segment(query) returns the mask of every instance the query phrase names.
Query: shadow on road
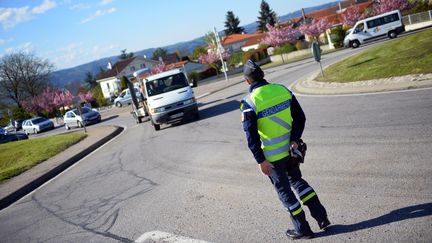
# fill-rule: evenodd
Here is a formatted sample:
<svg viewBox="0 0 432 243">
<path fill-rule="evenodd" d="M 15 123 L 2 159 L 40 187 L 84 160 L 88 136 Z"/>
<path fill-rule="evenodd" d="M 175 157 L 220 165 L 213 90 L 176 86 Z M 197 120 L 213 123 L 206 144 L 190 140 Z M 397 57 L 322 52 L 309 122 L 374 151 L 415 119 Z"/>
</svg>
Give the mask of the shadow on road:
<svg viewBox="0 0 432 243">
<path fill-rule="evenodd" d="M 316 233 L 316 237 L 322 237 L 330 235 L 334 235 L 353 232 L 361 230 L 375 227 L 392 223 L 409 219 L 423 217 L 432 215 L 432 203 L 427 203 L 406 207 L 392 211 L 387 214 L 378 217 L 354 224 L 348 225 L 333 225 L 327 229 L 328 231 Z"/>
<path fill-rule="evenodd" d="M 238 110 L 240 106 L 240 102 L 235 100 L 232 100 L 227 102 L 223 103 L 210 107 L 200 110 L 199 111 L 200 116 L 200 120 L 204 120 L 213 117 L 218 116 L 222 114 L 230 112 L 234 110 Z"/>
<path fill-rule="evenodd" d="M 112 116 L 111 116 L 101 119 L 101 122 L 103 122 L 114 119 L 120 116 L 118 115 L 114 115 Z"/>
</svg>

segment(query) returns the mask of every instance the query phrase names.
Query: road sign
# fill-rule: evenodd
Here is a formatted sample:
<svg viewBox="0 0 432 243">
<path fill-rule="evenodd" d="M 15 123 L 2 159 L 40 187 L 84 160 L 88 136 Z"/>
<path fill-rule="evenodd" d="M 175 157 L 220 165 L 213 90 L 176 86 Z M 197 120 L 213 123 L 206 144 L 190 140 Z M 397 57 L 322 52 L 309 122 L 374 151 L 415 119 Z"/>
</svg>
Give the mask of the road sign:
<svg viewBox="0 0 432 243">
<path fill-rule="evenodd" d="M 315 42 L 313 42 L 312 45 L 312 52 L 314 57 L 317 62 L 320 62 L 321 58 L 321 53 L 319 45 Z"/>
</svg>

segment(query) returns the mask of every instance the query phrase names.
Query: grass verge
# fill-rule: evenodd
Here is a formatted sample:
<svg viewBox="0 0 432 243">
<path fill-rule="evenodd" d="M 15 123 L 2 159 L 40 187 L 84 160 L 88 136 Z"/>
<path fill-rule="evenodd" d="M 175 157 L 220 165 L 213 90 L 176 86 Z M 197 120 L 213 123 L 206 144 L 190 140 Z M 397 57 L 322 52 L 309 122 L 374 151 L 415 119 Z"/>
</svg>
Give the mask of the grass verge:
<svg viewBox="0 0 432 243">
<path fill-rule="evenodd" d="M 14 142 L 10 142 L 5 144 L 0 144 L 0 183 L 15 176 L 20 174 L 34 166 L 50 158 L 64 150 L 70 146 L 84 139 L 88 135 L 84 134 L 64 134 L 60 135 L 56 135 L 47 137 L 24 140 Z"/>
<path fill-rule="evenodd" d="M 340 82 L 340 83 L 364 80 L 368 80 L 413 74 L 432 73 L 432 30 L 427 30 L 397 39 L 370 49 L 328 67 L 324 72 L 325 78 L 317 77 L 317 81 L 334 82 Z"/>
</svg>

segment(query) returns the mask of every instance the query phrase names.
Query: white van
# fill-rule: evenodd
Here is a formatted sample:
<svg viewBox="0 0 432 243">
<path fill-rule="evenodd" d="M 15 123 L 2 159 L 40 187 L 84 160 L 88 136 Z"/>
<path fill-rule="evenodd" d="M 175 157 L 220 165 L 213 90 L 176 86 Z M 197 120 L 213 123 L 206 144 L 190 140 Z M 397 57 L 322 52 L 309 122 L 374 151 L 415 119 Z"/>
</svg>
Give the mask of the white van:
<svg viewBox="0 0 432 243">
<path fill-rule="evenodd" d="M 193 91 L 189 84 L 188 80 L 182 69 L 176 69 L 153 75 L 142 80 L 144 89 L 144 102 L 146 111 L 150 116 L 150 120 L 156 131 L 160 129 L 160 124 L 167 123 L 173 121 L 181 120 L 187 117 L 199 118 L 198 107 Z"/>
<path fill-rule="evenodd" d="M 387 36 L 390 38 L 396 38 L 399 33 L 400 33 L 406 30 L 402 22 L 402 18 L 401 14 L 399 10 L 396 10 L 379 15 L 358 21 L 353 28 L 348 31 L 346 36 L 344 40 L 344 46 L 347 47 L 357 48 L 362 44 L 366 42 L 383 36 Z"/>
</svg>

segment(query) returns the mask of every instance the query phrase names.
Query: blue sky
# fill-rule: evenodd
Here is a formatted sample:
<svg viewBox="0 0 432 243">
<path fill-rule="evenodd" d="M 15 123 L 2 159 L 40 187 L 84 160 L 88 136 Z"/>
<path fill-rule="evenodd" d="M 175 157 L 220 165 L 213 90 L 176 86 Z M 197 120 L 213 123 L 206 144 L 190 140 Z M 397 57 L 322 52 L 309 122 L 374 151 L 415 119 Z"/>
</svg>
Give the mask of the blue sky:
<svg viewBox="0 0 432 243">
<path fill-rule="evenodd" d="M 226 12 L 231 10 L 241 20 L 240 25 L 245 25 L 257 20 L 261 0 L 151 0 L 46 0 L 0 0 L 0 56 L 15 51 L 29 51 L 40 57 L 45 58 L 54 63 L 57 69 L 61 69 L 80 65 L 101 58 L 119 54 L 122 49 L 132 52 L 154 47 L 159 47 L 193 39 L 203 35 L 215 27 L 219 30 L 223 30 Z M 270 6 L 279 16 L 307 7 L 323 4 L 332 0 L 267 0 Z"/>
</svg>

